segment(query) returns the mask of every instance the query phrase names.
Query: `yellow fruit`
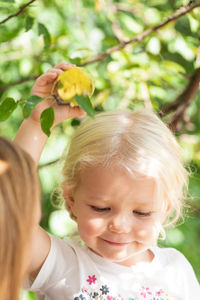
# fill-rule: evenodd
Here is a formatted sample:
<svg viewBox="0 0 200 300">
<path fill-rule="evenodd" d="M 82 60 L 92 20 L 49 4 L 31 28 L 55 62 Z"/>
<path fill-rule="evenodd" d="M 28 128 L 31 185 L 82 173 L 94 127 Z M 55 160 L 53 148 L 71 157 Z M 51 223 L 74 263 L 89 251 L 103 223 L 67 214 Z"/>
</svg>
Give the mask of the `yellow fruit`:
<svg viewBox="0 0 200 300">
<path fill-rule="evenodd" d="M 73 67 L 61 73 L 58 77 L 53 87 L 53 92 L 52 92 L 55 96 L 59 96 L 60 99 L 65 102 L 69 103 L 73 105 L 78 105 L 73 97 L 76 95 L 83 96 L 90 96 L 93 94 L 94 90 L 94 84 L 91 78 L 83 71 L 79 68 L 75 67 Z"/>
</svg>

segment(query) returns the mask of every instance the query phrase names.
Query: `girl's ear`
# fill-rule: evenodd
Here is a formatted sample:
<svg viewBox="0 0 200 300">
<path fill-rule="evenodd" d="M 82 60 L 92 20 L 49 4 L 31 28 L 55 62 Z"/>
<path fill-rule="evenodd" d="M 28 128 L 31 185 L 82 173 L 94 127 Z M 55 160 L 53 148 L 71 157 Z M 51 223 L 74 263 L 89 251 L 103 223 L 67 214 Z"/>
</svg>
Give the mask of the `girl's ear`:
<svg viewBox="0 0 200 300">
<path fill-rule="evenodd" d="M 63 195 L 67 205 L 71 210 L 72 214 L 75 216 L 76 216 L 75 207 L 75 203 L 74 199 L 72 195 L 68 189 L 66 181 L 65 183 L 64 181 L 61 185 L 63 191 Z"/>
</svg>

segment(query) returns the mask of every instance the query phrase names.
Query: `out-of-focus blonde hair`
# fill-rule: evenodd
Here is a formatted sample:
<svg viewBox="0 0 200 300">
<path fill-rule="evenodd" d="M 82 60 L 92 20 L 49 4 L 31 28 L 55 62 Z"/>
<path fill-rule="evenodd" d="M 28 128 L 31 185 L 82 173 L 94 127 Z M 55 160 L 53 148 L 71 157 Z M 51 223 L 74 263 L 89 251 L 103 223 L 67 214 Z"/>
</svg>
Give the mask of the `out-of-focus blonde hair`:
<svg viewBox="0 0 200 300">
<path fill-rule="evenodd" d="M 24 275 L 24 255 L 29 242 L 35 209 L 36 201 L 39 201 L 39 195 L 40 191 L 35 164 L 31 157 L 12 142 L 5 138 L 0 137 L 0 300 L 18 300 L 19 298 L 20 287 L 22 283 L 22 278 Z"/>
<path fill-rule="evenodd" d="M 180 148 L 174 136 L 164 123 L 152 112 L 143 109 L 134 112 L 128 111 L 119 111 L 100 113 L 93 119 L 86 120 L 76 131 L 72 139 L 68 152 L 63 170 L 64 183 L 66 182 L 69 190 L 73 191 L 78 184 L 80 171 L 85 167 L 93 165 L 101 164 L 107 167 L 114 165 L 122 166 L 136 178 L 139 174 L 142 176 L 147 176 L 155 179 L 158 195 L 164 208 L 171 207 L 171 212 L 164 224 L 167 225 L 174 223 L 178 220 L 181 215 L 184 198 L 187 192 L 188 180 L 188 174 L 184 166 L 180 153 Z"/>
</svg>

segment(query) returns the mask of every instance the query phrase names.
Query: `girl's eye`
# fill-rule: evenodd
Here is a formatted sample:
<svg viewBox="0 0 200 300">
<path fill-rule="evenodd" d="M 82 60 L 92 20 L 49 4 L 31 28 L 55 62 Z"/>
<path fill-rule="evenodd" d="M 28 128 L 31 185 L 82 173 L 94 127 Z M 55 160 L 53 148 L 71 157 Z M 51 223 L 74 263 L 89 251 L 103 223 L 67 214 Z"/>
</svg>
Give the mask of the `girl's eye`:
<svg viewBox="0 0 200 300">
<path fill-rule="evenodd" d="M 101 212 L 109 211 L 111 209 L 108 207 L 102 208 L 94 206 L 90 206 L 94 211 Z"/>
<path fill-rule="evenodd" d="M 133 212 L 133 213 L 139 216 L 145 217 L 150 216 L 151 216 L 152 213 L 150 212 L 134 211 Z"/>
</svg>

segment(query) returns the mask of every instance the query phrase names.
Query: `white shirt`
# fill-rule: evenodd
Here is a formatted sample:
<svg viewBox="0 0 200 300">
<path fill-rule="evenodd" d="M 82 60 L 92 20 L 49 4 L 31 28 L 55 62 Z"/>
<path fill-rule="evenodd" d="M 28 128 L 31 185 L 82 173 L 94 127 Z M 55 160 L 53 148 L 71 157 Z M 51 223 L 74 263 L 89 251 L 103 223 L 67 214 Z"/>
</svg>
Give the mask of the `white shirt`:
<svg viewBox="0 0 200 300">
<path fill-rule="evenodd" d="M 38 300 L 109 300 L 196 300 L 200 299 L 200 287 L 193 270 L 186 258 L 182 254 L 176 250 L 171 248 L 164 248 L 152 247 L 151 250 L 154 254 L 154 260 L 150 263 L 139 263 L 135 266 L 129 267 L 114 263 L 97 255 L 84 246 L 78 241 L 72 240 L 68 238 L 62 239 L 51 236 L 51 248 L 47 258 L 42 267 L 37 277 L 29 289 L 37 293 Z"/>
</svg>

